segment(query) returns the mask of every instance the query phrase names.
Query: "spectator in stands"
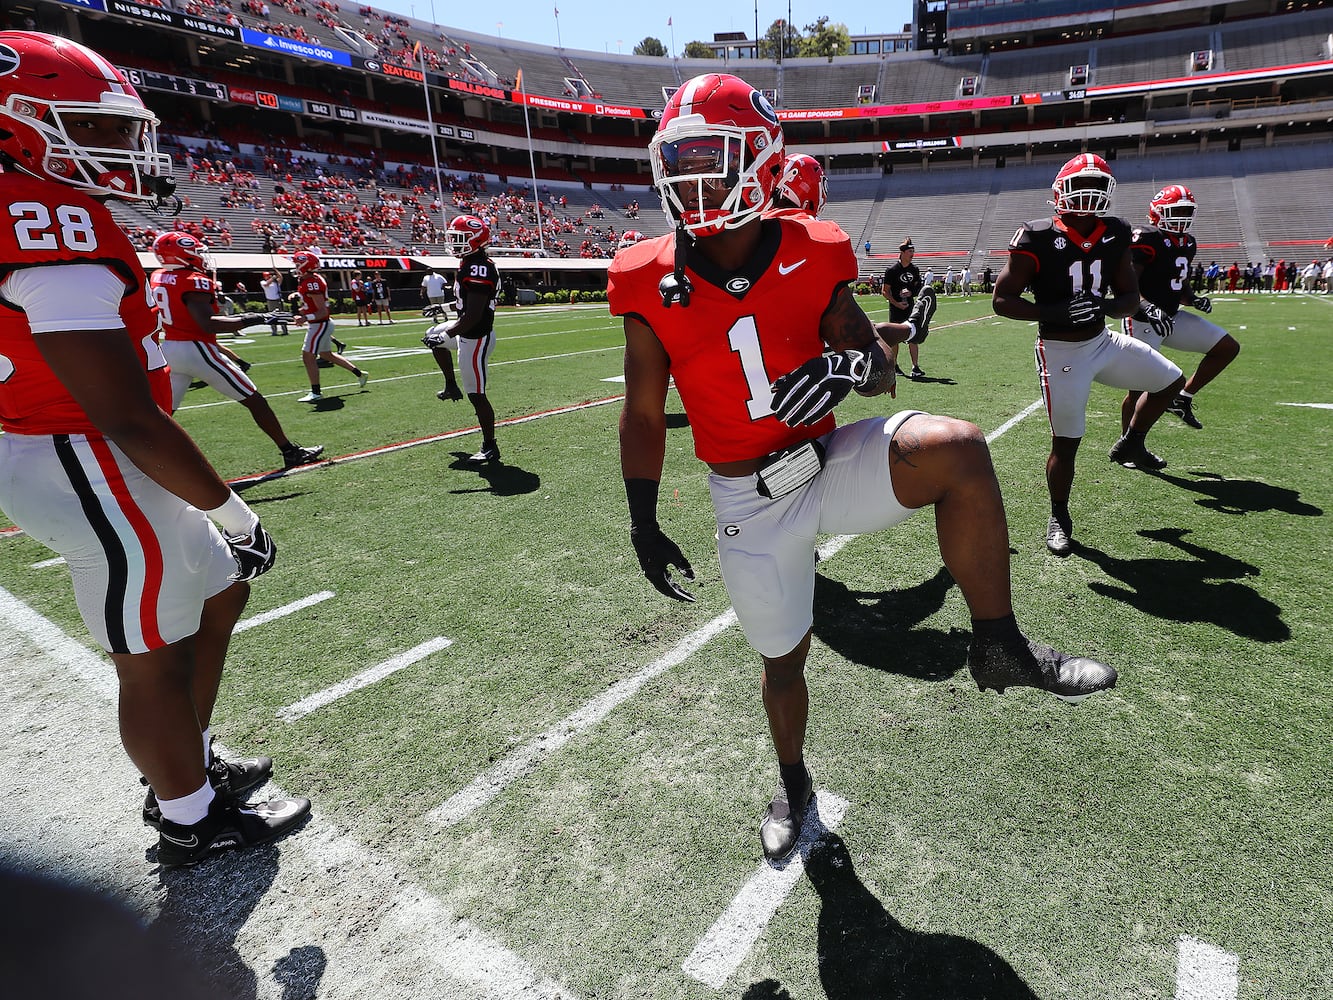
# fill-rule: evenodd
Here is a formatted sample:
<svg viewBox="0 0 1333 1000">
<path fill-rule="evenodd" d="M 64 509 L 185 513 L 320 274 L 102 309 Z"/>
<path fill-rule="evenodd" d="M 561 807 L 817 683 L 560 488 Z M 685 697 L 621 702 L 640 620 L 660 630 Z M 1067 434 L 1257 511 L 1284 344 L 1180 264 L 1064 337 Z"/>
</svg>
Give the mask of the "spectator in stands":
<svg viewBox="0 0 1333 1000">
<path fill-rule="evenodd" d="M 890 322 L 899 323 L 906 322 L 915 300 L 922 292 L 923 280 L 920 270 L 913 262 L 915 248 L 910 236 L 900 243 L 898 261 L 884 272 L 881 292 L 888 302 Z M 919 365 L 919 341 L 913 337 L 908 344 L 912 365 L 911 377 L 915 379 L 925 376 Z M 889 360 L 893 365 L 896 374 L 903 374 L 897 362 L 899 343 L 894 343 L 890 345 Z"/>
</svg>

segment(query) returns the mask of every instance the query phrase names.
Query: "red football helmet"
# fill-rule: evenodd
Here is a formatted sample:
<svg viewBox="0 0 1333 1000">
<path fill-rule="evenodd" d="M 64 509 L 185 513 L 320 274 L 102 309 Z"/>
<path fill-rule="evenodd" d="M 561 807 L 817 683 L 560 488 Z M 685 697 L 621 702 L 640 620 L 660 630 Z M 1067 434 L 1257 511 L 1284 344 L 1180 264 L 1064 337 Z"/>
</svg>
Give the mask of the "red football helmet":
<svg viewBox="0 0 1333 1000">
<path fill-rule="evenodd" d="M 1191 191 L 1183 185 L 1170 185 L 1157 192 L 1150 203 L 1148 216 L 1152 224 L 1165 231 L 1181 234 L 1189 232 L 1197 208 L 1197 204 Z"/>
<path fill-rule="evenodd" d="M 700 237 L 739 227 L 757 217 L 768 205 L 776 187 L 784 153 L 783 135 L 777 116 L 766 98 L 744 81 L 731 75 L 708 73 L 690 79 L 671 96 L 649 148 L 655 184 L 670 222 Z"/>
<path fill-rule="evenodd" d="M 1075 157 L 1064 164 L 1053 183 L 1054 205 L 1057 213 L 1102 216 L 1109 210 L 1111 195 L 1115 188 L 1116 182 L 1105 160 L 1099 156 L 1085 153 Z"/>
<path fill-rule="evenodd" d="M 479 217 L 472 215 L 459 215 L 449 222 L 447 231 L 448 247 L 455 256 L 462 257 L 481 250 L 490 244 L 490 227 Z"/>
<path fill-rule="evenodd" d="M 48 180 L 70 185 L 97 197 L 115 197 L 130 200 L 158 200 L 174 192 L 170 155 L 158 152 L 156 138 L 157 118 L 149 111 L 121 72 L 96 52 L 64 38 L 30 31 L 0 31 L 0 154 L 21 171 Z M 129 134 L 128 146 L 84 144 L 92 135 L 88 119 L 121 119 Z"/>
<path fill-rule="evenodd" d="M 617 250 L 621 250 L 645 239 L 645 235 L 641 232 L 637 230 L 626 230 L 622 234 L 618 243 Z"/>
<path fill-rule="evenodd" d="M 303 275 L 311 273 L 319 268 L 320 262 L 318 255 L 308 250 L 295 251 L 291 256 L 294 272 L 298 275 Z"/>
<path fill-rule="evenodd" d="M 162 265 L 184 266 L 210 272 L 216 270 L 208 246 L 187 232 L 175 231 L 161 233 L 154 241 L 152 251 Z"/>
<path fill-rule="evenodd" d="M 817 217 L 822 213 L 827 201 L 827 181 L 823 168 L 815 158 L 806 154 L 789 154 L 785 159 L 775 194 L 797 207 Z"/>
</svg>

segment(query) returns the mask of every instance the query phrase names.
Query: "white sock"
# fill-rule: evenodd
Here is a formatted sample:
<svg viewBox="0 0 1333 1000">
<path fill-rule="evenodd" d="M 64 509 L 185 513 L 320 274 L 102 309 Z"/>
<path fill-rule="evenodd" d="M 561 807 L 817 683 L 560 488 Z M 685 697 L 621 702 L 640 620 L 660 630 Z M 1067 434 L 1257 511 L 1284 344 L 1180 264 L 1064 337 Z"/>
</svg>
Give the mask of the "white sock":
<svg viewBox="0 0 1333 1000">
<path fill-rule="evenodd" d="M 212 763 L 211 738 L 211 726 L 202 731 L 202 736 L 204 756 L 204 764 L 205 768 L 209 767 Z"/>
<path fill-rule="evenodd" d="M 216 794 L 207 779 L 198 790 L 185 796 L 174 799 L 157 799 L 163 818 L 179 825 L 192 825 L 204 819 L 208 812 L 209 807 Z"/>
</svg>

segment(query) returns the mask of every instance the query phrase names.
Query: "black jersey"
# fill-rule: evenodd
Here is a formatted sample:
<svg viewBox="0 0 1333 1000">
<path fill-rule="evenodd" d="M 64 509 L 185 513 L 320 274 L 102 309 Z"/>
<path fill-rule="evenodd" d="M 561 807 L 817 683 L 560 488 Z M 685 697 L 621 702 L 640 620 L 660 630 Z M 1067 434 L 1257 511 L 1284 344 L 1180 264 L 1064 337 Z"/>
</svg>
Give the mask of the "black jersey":
<svg viewBox="0 0 1333 1000">
<path fill-rule="evenodd" d="M 1132 249 L 1135 266 L 1143 268 L 1139 277 L 1140 296 L 1161 309 L 1167 314 L 1174 316 L 1181 306 L 1181 295 L 1189 279 L 1190 268 L 1197 251 L 1197 244 L 1192 235 L 1171 233 L 1152 226 L 1141 226 L 1134 229 L 1132 235 Z"/>
<path fill-rule="evenodd" d="M 1106 299 L 1111 278 L 1131 248 L 1131 226 L 1117 217 L 1102 217 L 1089 235 L 1083 236 L 1068 227 L 1057 217 L 1030 221 L 1019 227 L 1008 248 L 1011 254 L 1025 254 L 1036 263 L 1036 271 L 1029 284 L 1037 305 L 1065 303 L 1078 292 L 1085 291 Z M 1100 320 L 1085 326 L 1090 330 L 1100 325 Z"/>
<path fill-rule="evenodd" d="M 462 335 L 472 339 L 480 339 L 493 331 L 494 317 L 498 302 L 499 272 L 493 260 L 483 252 L 477 252 L 461 258 L 455 278 L 454 293 L 460 317 L 472 318 L 468 315 L 470 293 L 480 293 L 485 296 L 485 314 L 471 332 Z"/>
<path fill-rule="evenodd" d="M 883 287 L 891 296 L 889 307 L 889 318 L 891 322 L 904 322 L 910 313 L 910 306 L 922 287 L 922 277 L 919 268 L 914 264 L 904 267 L 899 261 L 885 271 Z M 903 309 L 893 304 L 892 299 L 901 299 L 905 297 L 909 304 L 909 308 Z"/>
</svg>

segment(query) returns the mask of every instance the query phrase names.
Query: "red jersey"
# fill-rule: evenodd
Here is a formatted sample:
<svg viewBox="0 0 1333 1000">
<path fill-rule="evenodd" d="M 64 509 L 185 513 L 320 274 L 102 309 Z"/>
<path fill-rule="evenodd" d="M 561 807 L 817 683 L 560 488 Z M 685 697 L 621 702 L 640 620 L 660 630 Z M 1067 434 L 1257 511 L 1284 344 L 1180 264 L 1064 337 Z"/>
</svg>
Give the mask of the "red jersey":
<svg viewBox="0 0 1333 1000">
<path fill-rule="evenodd" d="M 328 285 L 324 277 L 317 273 L 310 273 L 299 276 L 296 291 L 300 295 L 302 303 L 302 312 L 308 320 L 313 321 L 328 317 L 327 294 Z M 316 296 L 326 297 L 321 311 L 317 309 L 312 299 Z"/>
<path fill-rule="evenodd" d="M 170 373 L 155 339 L 158 323 L 146 277 L 133 247 L 105 206 L 72 187 L 14 172 L 4 172 L 0 204 L 0 283 L 14 272 L 30 267 L 69 264 L 101 264 L 111 269 L 126 285 L 118 313 L 146 371 L 155 401 L 168 413 L 171 407 Z M 0 426 L 7 434 L 100 434 L 42 357 L 34 336 L 24 312 L 0 299 Z M 108 330 L 106 336 L 127 336 L 126 332 Z"/>
<path fill-rule="evenodd" d="M 165 340 L 216 343 L 216 334 L 200 326 L 191 313 L 185 300 L 188 295 L 200 294 L 208 296 L 212 315 L 219 311 L 216 295 L 219 285 L 212 278 L 203 272 L 186 267 L 160 268 L 150 275 L 150 285 L 155 305 L 163 328 Z"/>
<path fill-rule="evenodd" d="M 641 242 L 618 252 L 608 272 L 608 299 L 612 315 L 637 317 L 653 330 L 670 359 L 670 370 L 690 420 L 697 457 L 710 464 L 756 458 L 827 433 L 836 425 L 832 413 L 811 427 L 789 427 L 772 414 L 771 382 L 827 350 L 819 332 L 820 320 L 838 290 L 857 277 L 857 262 L 848 237 L 835 223 L 787 215 L 761 220 L 761 242 L 743 272 L 723 273 L 696 252 L 688 254 L 686 273 L 692 288 L 689 307 L 664 307 L 657 285 L 674 270 L 674 233 Z"/>
</svg>

